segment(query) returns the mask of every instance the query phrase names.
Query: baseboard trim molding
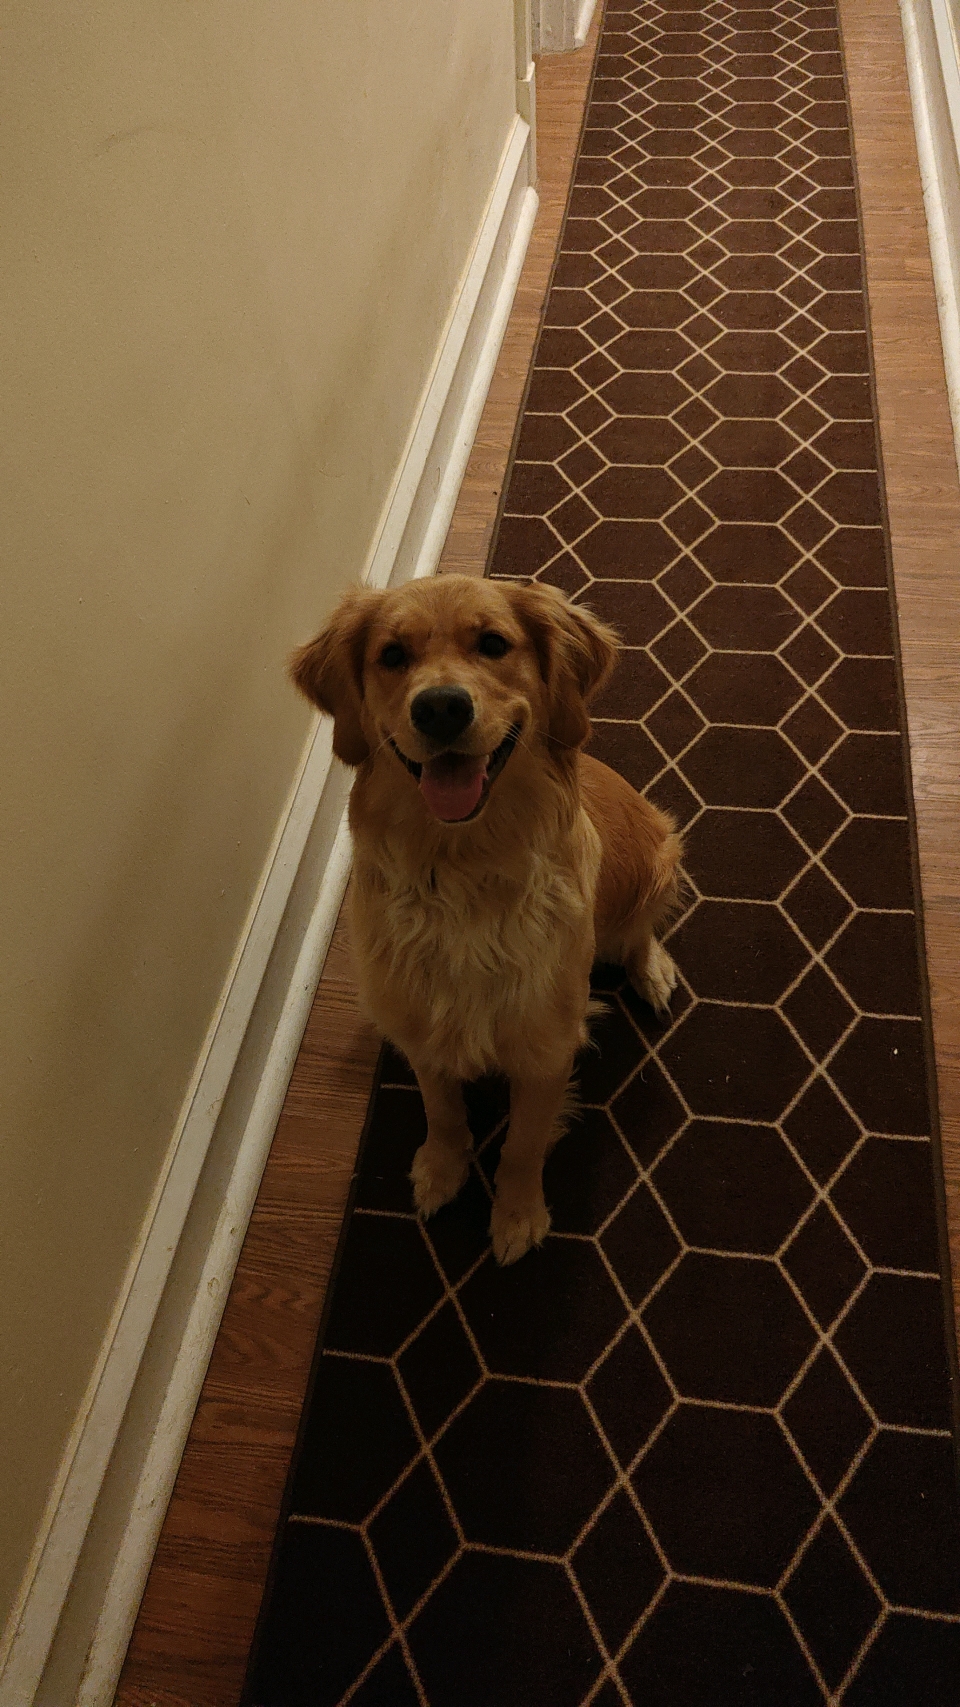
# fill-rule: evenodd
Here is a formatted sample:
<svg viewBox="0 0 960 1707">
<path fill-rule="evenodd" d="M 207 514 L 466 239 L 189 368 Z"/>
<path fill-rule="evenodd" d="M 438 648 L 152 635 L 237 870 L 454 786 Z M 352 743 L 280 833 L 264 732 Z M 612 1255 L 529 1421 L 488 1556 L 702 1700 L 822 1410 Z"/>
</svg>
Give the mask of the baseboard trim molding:
<svg viewBox="0 0 960 1707">
<path fill-rule="evenodd" d="M 198 1063 L 95 1370 L 65 1452 L 20 1603 L 12 1620 L 0 1683 L 1 1707 L 31 1707 L 110 1459 L 173 1264 L 207 1156 L 226 1104 L 277 937 L 284 921 L 294 880 L 316 822 L 319 804 L 330 783 L 333 762 L 331 730 L 318 724 L 297 778 Z"/>
<path fill-rule="evenodd" d="M 596 8 L 597 0 L 581 0 L 577 18 L 574 40 L 574 46 L 579 49 L 585 45 Z"/>
<path fill-rule="evenodd" d="M 345 812 L 351 776 L 332 756 L 330 727 L 323 721 L 312 737 L 210 1031 L 96 1370 L 70 1440 L 19 1602 L 0 1649 L 0 1707 L 109 1707 L 286 1090 L 349 874 L 350 851 Z M 489 200 L 362 575 L 374 587 L 435 573 L 506 326 L 538 202 L 532 183 L 533 139 L 530 126 L 519 115 L 510 130 Z"/>
<path fill-rule="evenodd" d="M 307 849 L 285 917 L 286 966 L 273 977 L 280 1008 L 268 999 L 263 1020 L 245 1046 L 235 1096 L 242 1108 L 239 1145 L 222 1144 L 231 1155 L 212 1156 L 209 1175 L 185 1229 L 185 1255 L 170 1300 L 165 1298 L 158 1314 L 156 1347 L 147 1348 L 142 1395 L 116 1451 L 119 1500 L 109 1488 L 98 1528 L 120 1532 L 115 1550 L 90 1549 L 113 1560 L 101 1605 L 86 1605 L 87 1617 L 65 1626 L 66 1660 L 87 1653 L 78 1688 L 67 1698 L 80 1707 L 107 1707 L 112 1701 L 126 1649 L 276 1127 L 350 873 L 352 857 L 345 802 L 350 778 L 336 778 L 330 803 L 322 801 L 315 820 L 316 846 Z M 55 1652 L 45 1671 L 38 1698 L 47 1707 L 57 1707 L 64 1701 L 63 1669 Z M 75 1622 L 88 1626 L 93 1613 L 93 1633 L 85 1649 L 69 1626 Z M 332 847 L 325 831 L 338 811 Z M 173 1363 L 164 1352 L 176 1345 Z"/>
<path fill-rule="evenodd" d="M 535 0 L 533 11 L 533 48 L 535 53 L 542 54 L 564 52 L 581 48 L 586 41 L 598 0 Z"/>
<path fill-rule="evenodd" d="M 955 443 L 960 458 L 960 60 L 946 0 L 899 0 L 906 59 L 942 341 L 947 390 Z"/>
<path fill-rule="evenodd" d="M 361 578 L 375 586 L 433 573 L 436 567 L 501 344 L 538 203 L 531 172 L 532 131 L 526 121 L 517 114 L 507 140 L 491 196 L 408 441 L 393 489 L 390 493 Z"/>
</svg>

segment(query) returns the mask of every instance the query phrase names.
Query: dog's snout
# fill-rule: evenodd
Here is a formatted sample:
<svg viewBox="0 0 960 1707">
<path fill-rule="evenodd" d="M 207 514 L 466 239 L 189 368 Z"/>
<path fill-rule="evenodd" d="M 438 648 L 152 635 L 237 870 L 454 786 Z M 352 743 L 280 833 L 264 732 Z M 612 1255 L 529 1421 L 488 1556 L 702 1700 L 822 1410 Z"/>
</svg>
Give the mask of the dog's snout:
<svg viewBox="0 0 960 1707">
<path fill-rule="evenodd" d="M 415 728 L 428 739 L 442 743 L 456 739 L 473 721 L 474 711 L 472 698 L 464 688 L 452 685 L 426 689 L 415 695 L 410 707 L 410 717 Z"/>
</svg>

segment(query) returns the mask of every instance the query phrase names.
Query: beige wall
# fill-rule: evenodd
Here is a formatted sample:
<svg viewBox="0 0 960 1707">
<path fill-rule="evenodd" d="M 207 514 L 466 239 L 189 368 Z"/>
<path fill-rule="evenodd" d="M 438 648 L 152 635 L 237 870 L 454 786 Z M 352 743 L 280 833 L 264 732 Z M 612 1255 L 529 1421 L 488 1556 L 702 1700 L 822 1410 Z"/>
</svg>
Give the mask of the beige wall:
<svg viewBox="0 0 960 1707">
<path fill-rule="evenodd" d="M 309 718 L 283 679 L 283 659 L 363 566 L 494 177 L 514 111 L 513 0 L 254 0 L 240 8 L 207 0 L 97 0 L 78 8 L 41 0 L 9 0 L 5 22 L 0 238 L 4 261 L 2 427 L 3 620 L 0 624 L 0 1450 L 0 1623 L 9 1608 L 143 1219 L 193 1068 L 305 745 Z"/>
</svg>

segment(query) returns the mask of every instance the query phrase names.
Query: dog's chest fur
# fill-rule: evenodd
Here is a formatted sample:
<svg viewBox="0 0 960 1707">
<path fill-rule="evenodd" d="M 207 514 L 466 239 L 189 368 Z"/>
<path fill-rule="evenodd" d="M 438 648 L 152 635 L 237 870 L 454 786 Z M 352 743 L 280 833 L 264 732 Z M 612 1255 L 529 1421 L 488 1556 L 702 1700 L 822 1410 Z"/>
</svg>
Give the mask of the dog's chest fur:
<svg viewBox="0 0 960 1707">
<path fill-rule="evenodd" d="M 593 901 L 600 856 L 599 837 L 584 814 L 562 845 L 531 850 L 509 872 L 440 858 L 415 866 L 387 846 L 357 848 L 352 929 L 358 954 L 362 999 L 379 1027 L 411 1057 L 428 1056 L 434 1067 L 464 1080 L 496 1068 L 509 1072 L 515 1047 L 522 1047 L 528 1066 L 531 1048 L 543 1057 L 545 1075 L 552 1069 L 558 1037 L 584 1016 L 593 943 Z"/>
</svg>

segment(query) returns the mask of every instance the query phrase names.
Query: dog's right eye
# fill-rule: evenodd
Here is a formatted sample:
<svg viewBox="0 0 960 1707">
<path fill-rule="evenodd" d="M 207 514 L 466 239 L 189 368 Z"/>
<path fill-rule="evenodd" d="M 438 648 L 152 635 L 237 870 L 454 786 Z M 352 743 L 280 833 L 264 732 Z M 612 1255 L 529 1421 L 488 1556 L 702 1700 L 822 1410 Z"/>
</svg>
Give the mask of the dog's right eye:
<svg viewBox="0 0 960 1707">
<path fill-rule="evenodd" d="M 402 667 L 407 661 L 407 654 L 401 643 L 393 642 L 387 644 L 381 652 L 379 661 L 381 665 L 390 670 L 396 670 Z"/>
<path fill-rule="evenodd" d="M 477 649 L 482 656 L 494 659 L 500 659 L 511 649 L 510 644 L 505 637 L 494 631 L 487 631 L 480 635 L 477 645 Z"/>
</svg>

